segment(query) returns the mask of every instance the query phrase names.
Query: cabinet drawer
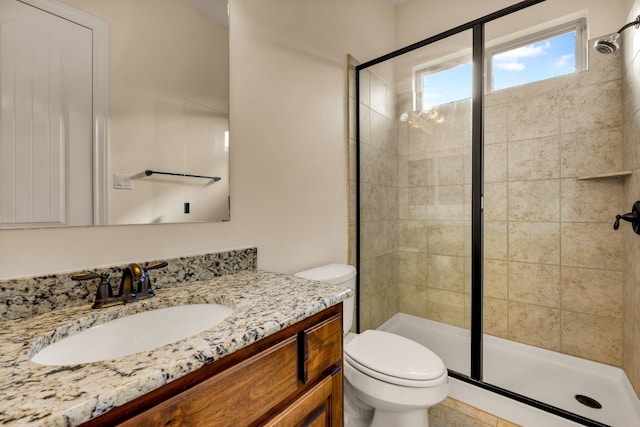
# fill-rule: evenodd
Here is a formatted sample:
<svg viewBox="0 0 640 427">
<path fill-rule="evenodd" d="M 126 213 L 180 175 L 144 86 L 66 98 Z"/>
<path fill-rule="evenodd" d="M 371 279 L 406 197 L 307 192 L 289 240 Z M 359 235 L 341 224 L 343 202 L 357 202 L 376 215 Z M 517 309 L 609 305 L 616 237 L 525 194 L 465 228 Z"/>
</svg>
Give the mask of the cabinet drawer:
<svg viewBox="0 0 640 427">
<path fill-rule="evenodd" d="M 341 423 L 333 424 L 335 416 L 343 416 L 339 413 L 335 415 L 333 399 L 342 399 L 341 395 L 335 393 L 341 389 L 337 387 L 340 379 L 338 370 L 335 373 L 324 378 L 280 413 L 275 416 L 263 425 L 263 427 L 324 427 L 334 425 L 340 425 Z"/>
<path fill-rule="evenodd" d="M 339 314 L 324 321 L 300 332 L 298 337 L 300 344 L 300 355 L 301 361 L 299 365 L 299 374 L 300 378 L 303 383 L 314 380 L 327 370 L 336 366 L 342 366 L 342 318 Z"/>
<path fill-rule="evenodd" d="M 213 377 L 120 424 L 127 427 L 140 426 L 200 426 L 209 425 L 234 427 L 251 424 L 277 405 L 286 397 L 296 392 L 298 387 L 297 372 L 297 338 L 293 336 Z"/>
</svg>

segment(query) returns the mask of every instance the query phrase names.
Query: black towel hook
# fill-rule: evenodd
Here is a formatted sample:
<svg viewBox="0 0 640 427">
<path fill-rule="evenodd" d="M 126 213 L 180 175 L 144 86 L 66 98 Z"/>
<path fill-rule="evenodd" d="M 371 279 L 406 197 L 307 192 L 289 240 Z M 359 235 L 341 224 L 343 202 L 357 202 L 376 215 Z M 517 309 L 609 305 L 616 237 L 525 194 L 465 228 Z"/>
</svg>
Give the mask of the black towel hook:
<svg viewBox="0 0 640 427">
<path fill-rule="evenodd" d="M 615 221 L 613 225 L 614 230 L 618 230 L 620 223 L 620 219 L 631 223 L 633 229 L 636 234 L 640 234 L 640 201 L 636 201 L 633 206 L 631 212 L 621 215 L 616 215 Z"/>
</svg>

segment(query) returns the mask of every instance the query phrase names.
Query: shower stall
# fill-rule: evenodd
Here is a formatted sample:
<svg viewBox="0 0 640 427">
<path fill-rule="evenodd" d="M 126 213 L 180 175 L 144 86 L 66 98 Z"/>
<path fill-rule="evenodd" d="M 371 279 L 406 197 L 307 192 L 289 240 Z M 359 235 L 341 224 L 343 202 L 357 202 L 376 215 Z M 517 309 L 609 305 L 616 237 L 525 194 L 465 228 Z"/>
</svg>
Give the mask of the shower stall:
<svg viewBox="0 0 640 427">
<path fill-rule="evenodd" d="M 541 43 L 517 47 L 522 36 L 514 22 L 525 22 L 530 9 L 561 0 L 535 0 L 522 2 L 365 63 L 352 63 L 352 130 L 353 186 L 352 242 L 359 274 L 357 314 L 357 330 L 385 329 L 413 339 L 432 349 L 445 361 L 453 381 L 526 404 L 561 420 L 558 425 L 634 425 L 640 418 L 638 400 L 622 370 L 623 237 L 611 227 L 624 199 L 622 60 L 614 55 L 582 55 L 583 20 L 572 17 L 568 30 L 547 29 Z M 572 69 L 522 83 L 501 72 L 523 66 L 518 58 L 568 39 L 576 45 Z"/>
</svg>

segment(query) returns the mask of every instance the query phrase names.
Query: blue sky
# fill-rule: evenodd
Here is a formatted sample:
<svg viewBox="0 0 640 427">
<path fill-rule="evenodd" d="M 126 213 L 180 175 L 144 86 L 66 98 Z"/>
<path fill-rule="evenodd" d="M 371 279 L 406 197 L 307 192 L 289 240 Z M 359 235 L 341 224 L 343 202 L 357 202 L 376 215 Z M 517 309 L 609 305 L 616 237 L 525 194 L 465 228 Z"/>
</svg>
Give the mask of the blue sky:
<svg viewBox="0 0 640 427">
<path fill-rule="evenodd" d="M 575 60 L 575 33 L 572 32 L 498 54 L 493 57 L 493 68 L 494 90 L 502 89 L 575 72 L 576 68 Z M 426 76 L 423 81 L 423 103 L 426 109 L 433 106 L 471 97 L 472 77 L 472 65 L 468 63 L 445 71 Z"/>
</svg>

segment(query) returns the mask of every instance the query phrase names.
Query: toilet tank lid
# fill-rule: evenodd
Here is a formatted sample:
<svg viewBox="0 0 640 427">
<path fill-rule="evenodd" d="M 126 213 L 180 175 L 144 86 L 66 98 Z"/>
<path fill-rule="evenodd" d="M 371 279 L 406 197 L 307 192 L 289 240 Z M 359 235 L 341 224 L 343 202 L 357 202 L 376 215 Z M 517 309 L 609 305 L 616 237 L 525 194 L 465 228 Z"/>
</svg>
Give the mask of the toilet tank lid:
<svg viewBox="0 0 640 427">
<path fill-rule="evenodd" d="M 354 266 L 334 263 L 295 273 L 296 277 L 325 282 L 333 284 L 339 284 L 356 277 L 356 270 Z"/>
</svg>

